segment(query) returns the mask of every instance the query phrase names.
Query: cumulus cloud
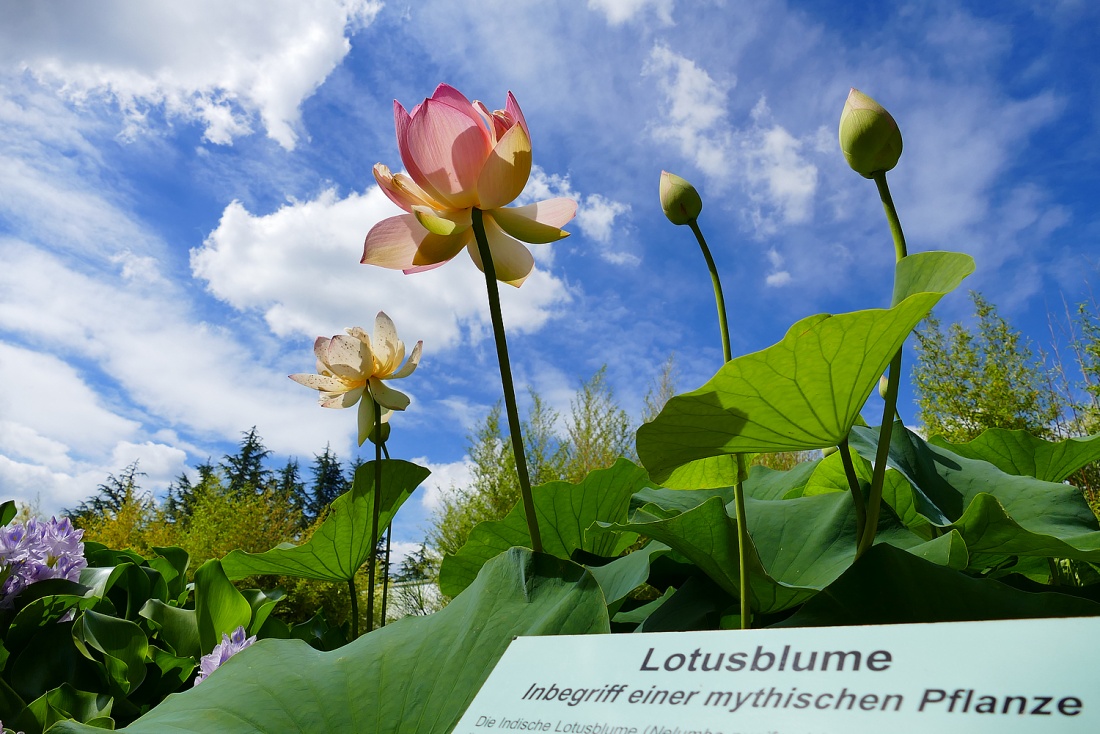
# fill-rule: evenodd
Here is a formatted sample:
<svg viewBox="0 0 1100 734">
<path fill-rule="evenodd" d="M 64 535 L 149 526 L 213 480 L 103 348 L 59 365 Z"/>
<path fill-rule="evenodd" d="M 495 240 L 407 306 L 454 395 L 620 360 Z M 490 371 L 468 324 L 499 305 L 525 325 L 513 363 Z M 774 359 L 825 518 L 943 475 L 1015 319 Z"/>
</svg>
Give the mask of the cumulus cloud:
<svg viewBox="0 0 1100 734">
<path fill-rule="evenodd" d="M 469 486 L 473 478 L 473 464 L 467 455 L 462 460 L 448 463 L 433 463 L 426 457 L 420 457 L 412 459 L 413 463 L 427 467 L 432 473 L 420 487 L 424 490 L 420 496 L 421 506 L 433 514 L 441 505 L 443 498 L 458 489 Z"/>
<path fill-rule="evenodd" d="M 610 25 L 617 26 L 636 19 L 650 13 L 656 18 L 659 23 L 666 26 L 672 24 L 672 12 L 674 5 L 674 0 L 589 0 L 588 7 L 593 10 L 602 12 Z"/>
<path fill-rule="evenodd" d="M 723 181 L 727 179 L 733 151 L 732 131 L 727 118 L 728 93 L 736 83 L 735 77 L 724 82 L 713 79 L 709 73 L 690 59 L 675 52 L 666 45 L 659 43 L 652 48 L 642 73 L 654 79 L 665 100 L 663 119 L 652 126 L 652 133 L 657 139 L 677 144 L 682 154 L 707 175 Z"/>
<path fill-rule="evenodd" d="M 781 254 L 776 249 L 772 248 L 767 251 L 766 255 L 769 262 L 771 271 L 766 275 L 765 280 L 766 285 L 773 287 L 782 286 L 788 284 L 791 280 L 791 273 L 783 268 L 785 260 Z"/>
<path fill-rule="evenodd" d="M 682 155 L 700 170 L 719 193 L 737 184 L 748 196 L 750 204 L 741 210 L 759 235 L 774 235 L 781 225 L 802 224 L 811 218 L 818 177 L 816 166 L 804 155 L 804 149 L 816 150 L 817 132 L 804 142 L 775 121 L 765 99 L 761 98 L 752 110 L 750 124 L 738 129 L 729 120 L 729 94 L 736 84 L 735 78 L 724 82 L 715 79 L 697 63 L 661 44 L 656 44 L 651 51 L 642 73 L 654 79 L 664 99 L 662 118 L 650 128 L 655 138 L 676 144 Z"/>
<path fill-rule="evenodd" d="M 275 0 L 258 5 L 233 4 L 204 0 L 169 5 L 137 3 L 114 0 L 93 5 L 74 0 L 46 5 L 7 3 L 0 8 L 0 63 L 24 69 L 79 103 L 103 97 L 117 104 L 126 117 L 125 138 L 146 128 L 149 113 L 161 108 L 167 115 L 196 120 L 205 127 L 205 139 L 216 144 L 228 144 L 236 137 L 250 132 L 257 115 L 267 134 L 285 148 L 293 148 L 300 134 L 300 106 L 343 59 L 351 47 L 346 34 L 370 22 L 383 5 L 376 0 Z"/>
<path fill-rule="evenodd" d="M 240 311 L 260 311 L 272 331 L 278 336 L 334 334 L 346 327 L 372 321 L 376 311 L 386 310 L 406 338 L 425 340 L 425 350 L 442 351 L 481 338 L 490 323 L 486 303 L 484 277 L 464 252 L 443 267 L 413 275 L 359 264 L 363 239 L 373 224 L 399 211 L 375 186 L 366 192 L 341 198 L 331 188 L 310 201 L 293 201 L 268 215 L 254 215 L 237 201 L 226 207 L 219 224 L 202 246 L 192 251 L 193 275 L 205 281 L 211 293 Z M 570 296 L 562 280 L 538 267 L 520 289 L 506 287 L 500 291 L 511 332 L 537 331 Z M 549 246 L 532 246 L 534 252 Z"/>
</svg>

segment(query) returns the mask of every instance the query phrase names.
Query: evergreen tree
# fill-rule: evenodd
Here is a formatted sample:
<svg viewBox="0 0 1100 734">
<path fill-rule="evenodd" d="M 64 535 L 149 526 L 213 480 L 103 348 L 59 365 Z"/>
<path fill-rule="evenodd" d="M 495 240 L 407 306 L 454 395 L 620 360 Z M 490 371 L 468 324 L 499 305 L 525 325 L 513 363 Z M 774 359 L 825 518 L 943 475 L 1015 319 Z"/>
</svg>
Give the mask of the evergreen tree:
<svg viewBox="0 0 1100 734">
<path fill-rule="evenodd" d="M 221 466 L 228 484 L 228 490 L 231 494 L 254 493 L 262 491 L 273 474 L 263 467 L 263 462 L 271 453 L 265 447 L 254 426 L 248 431 L 242 433 L 243 438 L 236 454 L 225 455 Z"/>
<path fill-rule="evenodd" d="M 322 516 L 327 510 L 331 502 L 349 489 L 350 484 L 344 473 L 337 455 L 332 451 L 330 445 L 327 444 L 321 455 L 315 455 L 311 470 L 313 478 L 308 499 L 308 515 L 311 520 Z"/>
<path fill-rule="evenodd" d="M 135 460 L 116 476 L 112 472 L 104 482 L 97 486 L 96 494 L 81 503 L 74 509 L 63 509 L 63 514 L 69 516 L 74 525 L 83 526 L 94 518 L 109 514 L 117 514 L 127 503 L 140 494 L 140 488 L 137 483 L 137 477 L 147 475 L 138 469 L 139 461 Z"/>
<path fill-rule="evenodd" d="M 275 482 L 275 492 L 280 497 L 291 507 L 300 514 L 303 529 L 308 523 L 307 512 L 310 506 L 311 499 L 300 476 L 299 461 L 295 458 L 290 458 L 285 466 L 276 473 Z"/>
</svg>

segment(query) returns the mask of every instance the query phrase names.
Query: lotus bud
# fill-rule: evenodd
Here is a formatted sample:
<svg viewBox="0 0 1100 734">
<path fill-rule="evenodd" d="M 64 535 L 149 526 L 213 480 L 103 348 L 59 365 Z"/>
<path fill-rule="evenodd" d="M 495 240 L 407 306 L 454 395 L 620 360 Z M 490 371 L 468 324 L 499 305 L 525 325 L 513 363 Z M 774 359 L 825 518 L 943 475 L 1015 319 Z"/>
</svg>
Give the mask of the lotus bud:
<svg viewBox="0 0 1100 734">
<path fill-rule="evenodd" d="M 878 385 L 878 391 L 881 398 L 885 400 L 887 395 L 888 389 L 889 380 L 887 374 L 883 374 L 880 378 Z"/>
<path fill-rule="evenodd" d="M 666 216 L 673 224 L 680 225 L 688 224 L 696 220 L 701 212 L 702 206 L 701 198 L 698 192 L 689 182 L 682 178 L 666 171 L 662 171 L 660 183 L 660 199 L 663 210 Z"/>
<path fill-rule="evenodd" d="M 866 178 L 872 178 L 877 173 L 888 171 L 895 167 L 902 152 L 902 137 L 896 122 L 889 113 L 873 99 L 853 88 L 845 103 L 840 120 L 839 133 L 840 147 L 850 167 Z"/>
</svg>

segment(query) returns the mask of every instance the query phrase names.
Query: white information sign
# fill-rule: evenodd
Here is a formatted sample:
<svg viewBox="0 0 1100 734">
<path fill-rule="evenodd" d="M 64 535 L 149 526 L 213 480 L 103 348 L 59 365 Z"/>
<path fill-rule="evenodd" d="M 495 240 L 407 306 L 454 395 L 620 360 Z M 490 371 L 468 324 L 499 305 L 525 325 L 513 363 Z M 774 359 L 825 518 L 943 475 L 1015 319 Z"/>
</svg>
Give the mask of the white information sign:
<svg viewBox="0 0 1100 734">
<path fill-rule="evenodd" d="M 577 734 L 829 734 L 1033 732 L 1100 733 L 1100 617 L 880 626 L 516 638 L 512 643 L 454 730 L 456 734 L 543 732 Z"/>
</svg>

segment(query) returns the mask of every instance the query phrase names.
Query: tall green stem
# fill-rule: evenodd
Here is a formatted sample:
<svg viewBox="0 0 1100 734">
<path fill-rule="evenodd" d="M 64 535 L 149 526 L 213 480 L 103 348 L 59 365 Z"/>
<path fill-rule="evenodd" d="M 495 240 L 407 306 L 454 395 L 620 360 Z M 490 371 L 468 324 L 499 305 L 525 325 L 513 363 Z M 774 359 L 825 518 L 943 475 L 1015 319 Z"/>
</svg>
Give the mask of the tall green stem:
<svg viewBox="0 0 1100 734">
<path fill-rule="evenodd" d="M 472 212 L 473 229 L 486 281 L 490 312 L 494 333 L 512 445 L 525 515 L 534 551 L 542 553 L 542 546 L 530 484 L 530 480 L 525 456 L 519 415 L 511 372 L 506 339 L 500 304 L 495 268 L 485 232 L 482 212 L 475 207 Z"/>
<path fill-rule="evenodd" d="M 380 626 L 385 627 L 387 620 L 387 610 L 388 588 L 390 576 L 391 547 L 393 516 L 386 527 L 386 545 L 385 562 L 383 568 L 383 587 L 382 604 Z M 382 442 L 381 447 L 384 457 L 388 460 L 391 458 L 385 442 Z"/>
<path fill-rule="evenodd" d="M 736 455 L 737 469 L 737 481 L 734 494 L 736 520 L 738 531 L 739 586 L 741 629 L 748 629 L 751 625 L 751 600 L 749 586 L 748 559 L 748 549 L 749 539 L 743 483 L 747 476 L 747 468 L 744 455 L 739 453 Z M 688 224 L 696 237 L 706 261 L 710 273 L 717 306 L 720 332 L 723 348 L 724 363 L 732 361 L 732 355 L 726 309 L 718 271 L 708 246 L 696 220 L 691 220 Z"/>
<path fill-rule="evenodd" d="M 839 444 L 838 449 L 841 454 L 842 461 L 845 473 L 853 499 L 853 503 L 856 514 L 856 537 L 857 547 L 864 534 L 866 526 L 866 502 L 862 492 L 852 459 L 847 436 Z"/>
<path fill-rule="evenodd" d="M 899 389 L 903 349 L 899 347 L 890 364 L 878 445 L 867 507 L 866 523 L 857 548 L 857 558 L 866 552 L 873 544 L 877 529 L 886 469 Z M 896 263 L 908 256 L 905 239 L 886 179 L 886 173 L 882 171 L 873 175 L 885 212 L 895 247 Z"/>
<path fill-rule="evenodd" d="M 352 641 L 358 637 L 359 630 L 358 607 L 358 596 L 354 576 L 348 579 L 351 609 L 351 629 Z"/>
<path fill-rule="evenodd" d="M 389 577 L 390 575 L 389 571 L 391 555 L 392 522 L 386 526 L 386 545 L 383 568 L 382 597 L 380 621 L 380 627 L 384 627 L 386 624 Z"/>
<path fill-rule="evenodd" d="M 368 584 L 369 592 L 367 602 L 367 632 L 373 631 L 374 621 L 374 596 L 376 572 L 380 508 L 382 492 L 382 442 L 378 440 L 375 444 L 375 467 L 374 496 L 372 512 L 371 539 L 371 551 L 369 559 L 368 576 Z M 381 436 L 381 406 L 376 400 L 374 404 L 376 438 Z"/>
</svg>

